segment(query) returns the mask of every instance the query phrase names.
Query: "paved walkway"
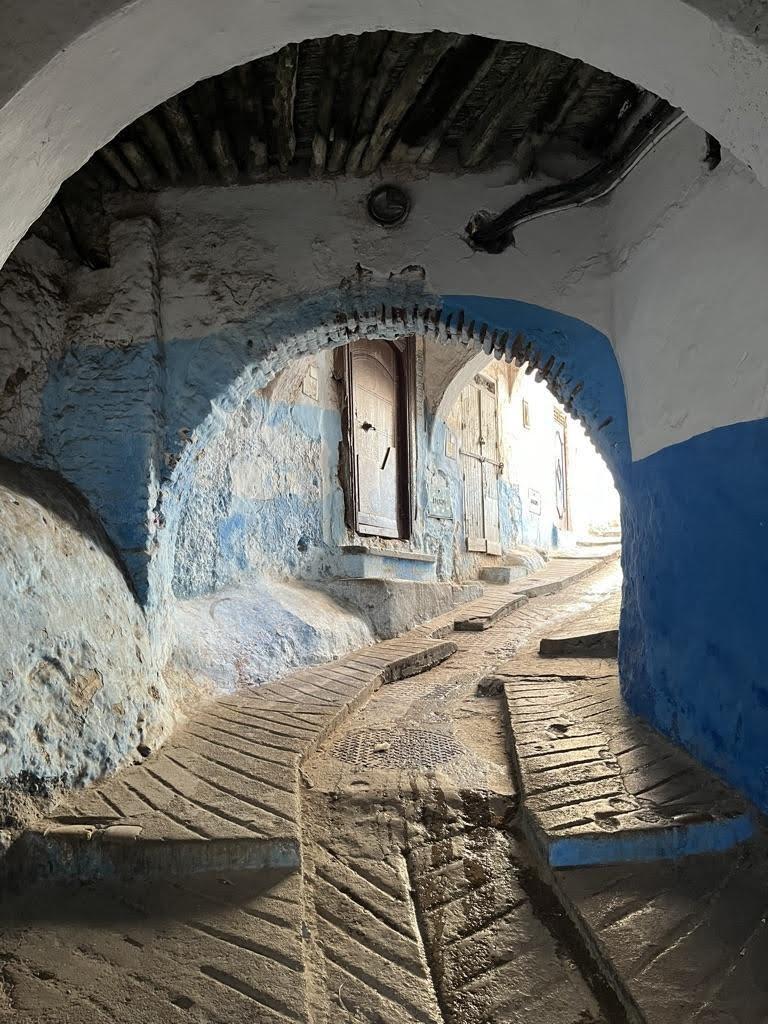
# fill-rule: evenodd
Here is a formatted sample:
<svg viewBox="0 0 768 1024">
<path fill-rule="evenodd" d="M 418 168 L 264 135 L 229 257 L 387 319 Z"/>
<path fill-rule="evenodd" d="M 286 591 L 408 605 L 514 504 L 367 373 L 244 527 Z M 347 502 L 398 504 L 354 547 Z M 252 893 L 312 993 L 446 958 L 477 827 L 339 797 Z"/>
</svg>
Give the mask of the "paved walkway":
<svg viewBox="0 0 768 1024">
<path fill-rule="evenodd" d="M 767 1019 L 768 984 L 764 972 L 767 891 L 760 836 L 723 853 L 678 861 L 558 869 L 531 825 L 535 757 L 519 750 L 544 742 L 544 759 L 561 756 L 563 734 L 521 737 L 524 730 L 566 726 L 566 734 L 599 733 L 599 762 L 611 754 L 621 769 L 607 776 L 624 789 L 586 801 L 596 811 L 601 799 L 642 799 L 613 746 L 633 723 L 620 717 L 613 660 L 539 658 L 538 642 L 609 600 L 620 580 L 616 562 L 575 581 L 585 561 L 573 558 L 554 595 L 530 598 L 483 629 L 453 631 L 453 614 L 417 628 L 405 637 L 203 706 L 165 748 L 140 765 L 67 802 L 17 846 L 15 869 L 27 885 L 3 899 L 0 947 L 0 1019 L 41 1022 L 229 1022 L 503 1024 L 533 1020 L 548 1024 L 703 1021 L 707 1024 L 756 1024 Z M 694 799 L 717 822 L 748 821 L 743 805 L 696 766 L 685 762 Z M 603 835 L 638 827 L 631 814 L 612 806 Z M 578 777 L 574 783 L 581 802 L 593 781 Z M 593 698 L 603 710 L 585 729 Z M 541 722 L 529 719 L 530 699 Z M 34 873 L 53 876 L 31 885 Z"/>
</svg>

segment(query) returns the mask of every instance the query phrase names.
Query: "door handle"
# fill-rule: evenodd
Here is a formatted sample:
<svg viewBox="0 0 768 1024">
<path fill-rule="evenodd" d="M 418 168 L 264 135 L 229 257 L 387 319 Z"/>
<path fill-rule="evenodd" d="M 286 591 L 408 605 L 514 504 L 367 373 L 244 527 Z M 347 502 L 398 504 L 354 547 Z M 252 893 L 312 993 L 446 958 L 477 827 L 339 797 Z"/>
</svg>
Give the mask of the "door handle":
<svg viewBox="0 0 768 1024">
<path fill-rule="evenodd" d="M 365 431 L 372 430 L 376 430 L 376 427 L 371 423 L 365 420 L 361 425 L 361 429 Z"/>
</svg>

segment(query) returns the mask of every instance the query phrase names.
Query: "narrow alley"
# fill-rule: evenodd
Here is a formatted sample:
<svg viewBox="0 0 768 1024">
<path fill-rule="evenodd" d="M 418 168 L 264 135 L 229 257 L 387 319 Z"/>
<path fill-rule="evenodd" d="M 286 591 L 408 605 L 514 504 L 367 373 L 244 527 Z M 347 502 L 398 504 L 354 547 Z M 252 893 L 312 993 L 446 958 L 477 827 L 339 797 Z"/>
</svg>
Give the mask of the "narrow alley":
<svg viewBox="0 0 768 1024">
<path fill-rule="evenodd" d="M 0 1024 L 768 1024 L 768 674 L 764 641 L 768 568 L 768 3 L 764 0 L 418 0 L 1 0 L 0 5 L 0 526 Z"/>
<path fill-rule="evenodd" d="M 552 561 L 546 571 L 463 608 L 459 616 L 443 616 L 399 639 L 202 706 L 156 756 L 65 803 L 27 839 L 10 872 L 35 883 L 4 905 L 2 1014 L 27 1022 L 51 1020 L 122 1022 L 173 1020 L 497 1024 L 533 1019 L 551 1023 L 765 1020 L 768 1007 L 759 979 L 766 951 L 766 873 L 762 835 L 736 847 L 746 836 L 744 803 L 682 753 L 628 716 L 616 726 L 615 634 L 620 576 L 617 560 L 582 556 Z M 653 842 L 683 851 L 701 829 L 722 829 L 724 852 L 681 862 L 614 863 L 638 858 L 637 849 L 606 855 L 602 842 Z M 582 842 L 571 867 L 563 868 L 562 836 Z M 541 642 L 560 645 L 555 657 L 538 655 Z"/>
</svg>

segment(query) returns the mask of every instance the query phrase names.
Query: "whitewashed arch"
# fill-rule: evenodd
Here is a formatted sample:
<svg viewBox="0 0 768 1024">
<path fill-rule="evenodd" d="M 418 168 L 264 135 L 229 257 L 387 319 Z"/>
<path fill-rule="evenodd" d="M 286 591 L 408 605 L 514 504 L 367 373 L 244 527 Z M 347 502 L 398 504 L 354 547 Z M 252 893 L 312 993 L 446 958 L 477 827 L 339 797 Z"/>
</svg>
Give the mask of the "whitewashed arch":
<svg viewBox="0 0 768 1024">
<path fill-rule="evenodd" d="M 768 183 L 768 32 L 751 5 L 715 0 L 481 0 L 468 4 L 463 0 L 390 0 L 384 8 L 378 0 L 332 0 L 312 5 L 303 0 L 220 0 L 215 5 L 206 0 L 73 0 L 65 5 L 51 0 L 11 0 L 4 6 L 0 90 L 0 263 L 66 179 L 99 147 L 142 113 L 195 81 L 270 52 L 292 40 L 379 28 L 420 31 L 437 28 L 522 41 L 573 56 L 643 85 L 684 108 L 693 120 L 714 134 Z"/>
</svg>

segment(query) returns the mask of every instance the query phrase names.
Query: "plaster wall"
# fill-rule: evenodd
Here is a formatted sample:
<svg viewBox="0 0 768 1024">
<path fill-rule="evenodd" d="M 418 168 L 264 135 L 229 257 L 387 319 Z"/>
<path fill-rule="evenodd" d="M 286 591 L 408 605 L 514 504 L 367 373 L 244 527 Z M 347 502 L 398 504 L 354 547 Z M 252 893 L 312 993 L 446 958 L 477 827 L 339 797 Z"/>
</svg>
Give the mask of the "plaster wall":
<svg viewBox="0 0 768 1024">
<path fill-rule="evenodd" d="M 578 421 L 568 418 L 566 430 L 568 472 L 569 530 L 560 529 L 556 506 L 555 483 L 555 409 L 562 409 L 544 385 L 513 365 L 493 360 L 488 363 L 477 356 L 466 364 L 446 393 L 452 396 L 462 383 L 467 384 L 477 373 L 494 381 L 497 395 L 501 470 L 498 479 L 500 538 L 504 557 L 515 553 L 520 546 L 549 550 L 568 544 L 595 525 L 619 521 L 619 500 L 610 473 Z M 466 577 L 474 575 L 481 564 L 495 564 L 496 558 L 467 553 L 463 526 L 464 510 L 462 470 L 458 452 L 461 429 L 461 406 L 458 397 L 443 419 L 438 411 L 432 457 L 450 478 L 456 539 L 453 570 Z M 528 426 L 523 421 L 523 402 L 528 406 Z M 457 457 L 446 458 L 447 443 Z"/>
<path fill-rule="evenodd" d="M 681 127 L 616 191 L 608 212 L 614 300 L 614 344 L 625 378 L 637 383 L 626 391 L 633 457 L 622 479 L 625 587 L 620 650 L 623 689 L 632 707 L 744 790 L 764 809 L 768 804 L 768 773 L 764 740 L 768 725 L 768 679 L 761 639 L 764 628 L 764 584 L 768 574 L 765 503 L 768 486 L 765 455 L 768 402 L 768 350 L 764 269 L 768 255 L 768 196 L 749 170 L 728 155 L 711 174 L 695 163 L 700 143 L 693 129 Z"/>
</svg>

